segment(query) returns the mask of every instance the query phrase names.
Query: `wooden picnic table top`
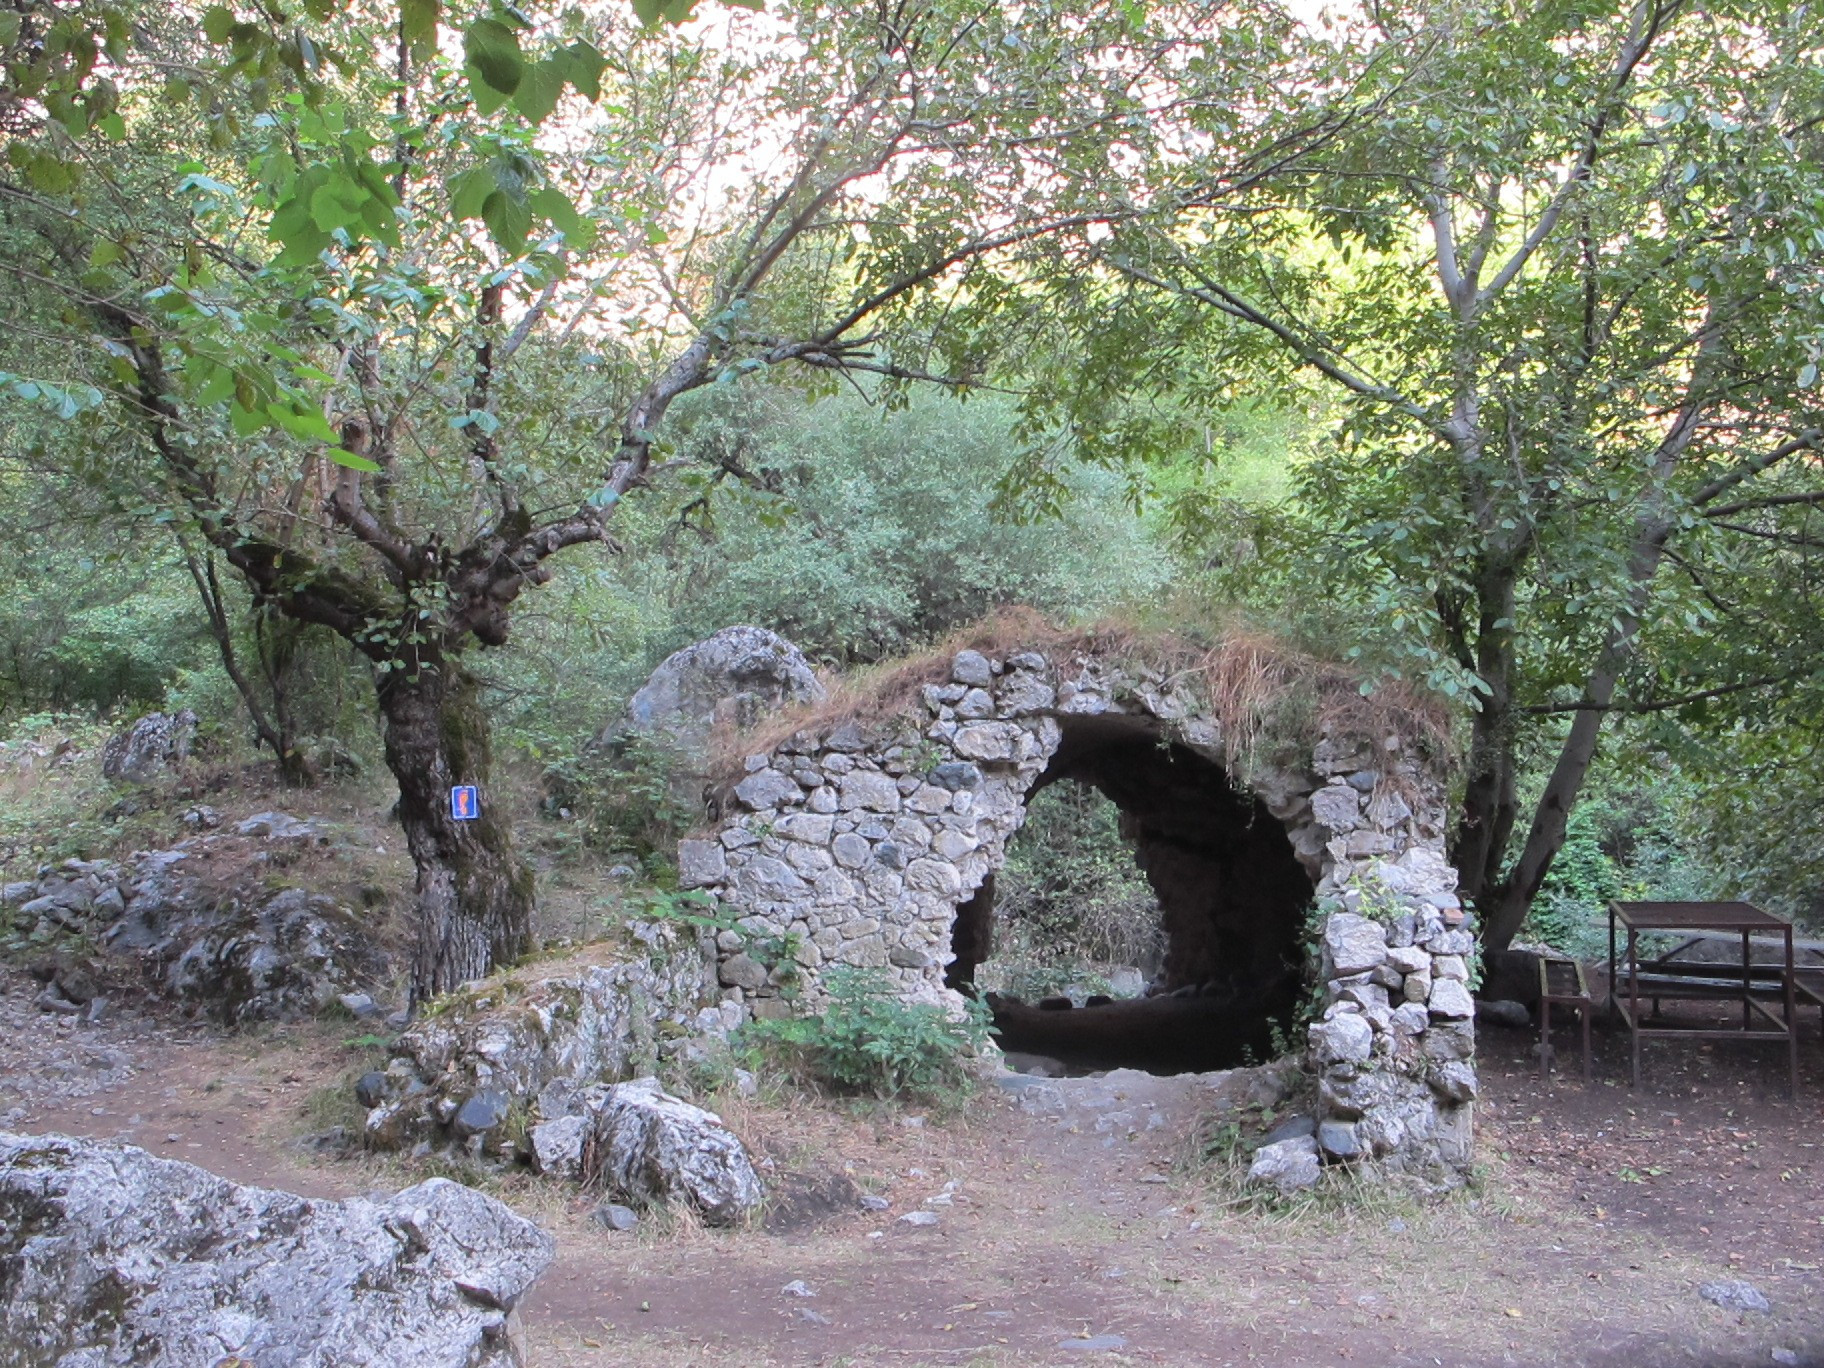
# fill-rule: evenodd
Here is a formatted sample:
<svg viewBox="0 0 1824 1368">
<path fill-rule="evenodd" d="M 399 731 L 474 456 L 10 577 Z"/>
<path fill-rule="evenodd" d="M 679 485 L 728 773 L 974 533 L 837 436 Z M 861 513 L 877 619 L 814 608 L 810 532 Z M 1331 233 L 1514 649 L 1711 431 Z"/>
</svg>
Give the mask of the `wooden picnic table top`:
<svg viewBox="0 0 1824 1368">
<path fill-rule="evenodd" d="M 1673 901 L 1611 901 L 1611 914 L 1621 924 L 1636 930 L 1781 931 L 1790 931 L 1790 923 L 1747 902 L 1733 901 L 1701 902 Z"/>
</svg>

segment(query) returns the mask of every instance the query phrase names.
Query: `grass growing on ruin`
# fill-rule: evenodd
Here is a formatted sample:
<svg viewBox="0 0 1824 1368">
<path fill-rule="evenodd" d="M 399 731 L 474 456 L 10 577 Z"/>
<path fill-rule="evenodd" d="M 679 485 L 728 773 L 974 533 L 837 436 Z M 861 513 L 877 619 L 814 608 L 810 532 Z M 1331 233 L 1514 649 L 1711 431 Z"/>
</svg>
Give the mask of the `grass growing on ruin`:
<svg viewBox="0 0 1824 1368">
<path fill-rule="evenodd" d="M 803 1087 L 888 1100 L 920 1100 L 953 1105 L 967 1097 L 975 1082 L 969 1065 L 988 1041 L 987 1009 L 971 1001 L 960 1019 L 936 1004 L 904 1002 L 885 973 L 844 967 L 831 970 L 822 981 L 830 999 L 822 1015 L 751 1021 L 740 1030 L 740 1044 L 763 1069 L 782 1073 Z"/>
<path fill-rule="evenodd" d="M 723 785 L 739 778 L 741 756 L 772 750 L 801 730 L 827 732 L 847 722 L 876 723 L 908 716 L 925 685 L 946 683 L 955 654 L 968 648 L 996 658 L 1023 651 L 1038 652 L 1060 666 L 1079 654 L 1122 665 L 1161 684 L 1188 685 L 1220 728 L 1231 769 L 1243 780 L 1254 765 L 1270 761 L 1289 744 L 1304 748 L 1316 734 L 1375 743 L 1392 734 L 1437 765 L 1449 760 L 1453 713 L 1443 699 L 1407 681 L 1369 682 L 1348 665 L 1303 650 L 1236 617 L 1165 622 L 1139 611 L 1078 627 L 1060 626 L 1030 608 L 1004 608 L 943 638 L 921 653 L 825 681 L 830 691 L 824 702 L 785 709 L 755 731 L 717 733 L 714 775 Z"/>
</svg>

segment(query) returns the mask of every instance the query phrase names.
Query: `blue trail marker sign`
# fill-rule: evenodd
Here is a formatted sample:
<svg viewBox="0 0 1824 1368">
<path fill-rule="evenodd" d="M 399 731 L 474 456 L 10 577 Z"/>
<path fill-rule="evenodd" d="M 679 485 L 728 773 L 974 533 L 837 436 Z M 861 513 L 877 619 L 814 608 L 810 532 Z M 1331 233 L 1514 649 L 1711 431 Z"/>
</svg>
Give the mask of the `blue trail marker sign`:
<svg viewBox="0 0 1824 1368">
<path fill-rule="evenodd" d="M 450 809 L 452 819 L 458 821 L 470 821 L 477 820 L 479 816 L 478 786 L 470 785 L 452 786 L 450 793 Z"/>
</svg>

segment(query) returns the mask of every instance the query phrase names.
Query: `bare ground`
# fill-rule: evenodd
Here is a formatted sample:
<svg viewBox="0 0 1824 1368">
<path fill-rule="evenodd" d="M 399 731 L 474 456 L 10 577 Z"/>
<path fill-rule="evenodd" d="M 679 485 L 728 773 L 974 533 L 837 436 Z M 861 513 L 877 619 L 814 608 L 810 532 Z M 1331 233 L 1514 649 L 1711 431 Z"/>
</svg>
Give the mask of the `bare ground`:
<svg viewBox="0 0 1824 1368">
<path fill-rule="evenodd" d="M 1203 1091 L 1193 1080 L 1148 1080 L 1098 1110 L 1037 1115 L 993 1088 L 950 1117 L 788 1097 L 722 1101 L 726 1116 L 777 1171 L 837 1171 L 892 1203 L 888 1212 L 844 1214 L 797 1234 L 711 1233 L 662 1215 L 616 1235 L 587 1220 L 588 1202 L 520 1175 L 484 1181 L 557 1234 L 559 1259 L 522 1307 L 532 1365 L 998 1365 L 1066 1363 L 1340 1365 L 1824 1365 L 1824 1050 L 1810 1033 L 1799 1100 L 1784 1097 L 1781 1062 L 1770 1047 L 1650 1045 L 1645 1087 L 1628 1089 L 1622 1039 L 1598 1036 L 1597 1081 L 1538 1080 L 1526 1035 L 1485 1030 L 1480 1180 L 1472 1192 L 1429 1203 L 1384 1193 L 1347 1206 L 1327 1198 L 1269 1211 L 1235 1199 L 1232 1164 L 1203 1160 L 1191 1138 Z M 132 1007 L 94 1027 L 39 1013 L 24 976 L 0 970 L 0 1024 L 12 1046 L 0 1076 L 0 1114 L 8 1128 L 116 1137 L 232 1177 L 324 1196 L 396 1187 L 426 1175 L 394 1161 L 323 1159 L 298 1146 L 299 1136 L 348 1117 L 347 1082 L 372 1056 L 353 1023 L 227 1036 Z M 1726 1313 L 1698 1298 L 1702 1282 L 1745 1277 L 1773 1303 L 1770 1315 Z M 914 1228 L 896 1219 L 912 1209 L 938 1214 L 936 1227 Z M 781 1293 L 799 1279 L 814 1297 Z"/>
</svg>

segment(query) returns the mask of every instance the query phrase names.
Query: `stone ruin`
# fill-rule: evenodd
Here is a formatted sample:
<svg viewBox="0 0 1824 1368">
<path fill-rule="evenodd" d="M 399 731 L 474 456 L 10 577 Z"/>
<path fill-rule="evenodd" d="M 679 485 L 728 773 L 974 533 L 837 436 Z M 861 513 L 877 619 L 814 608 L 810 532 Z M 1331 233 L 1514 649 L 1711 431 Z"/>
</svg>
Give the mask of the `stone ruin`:
<svg viewBox="0 0 1824 1368">
<path fill-rule="evenodd" d="M 1195 688 L 1195 669 L 1172 674 L 1076 648 L 988 654 L 964 649 L 904 704 L 865 719 L 830 715 L 747 757 L 716 794 L 714 828 L 679 845 L 680 884 L 715 896 L 730 927 L 716 937 L 716 970 L 724 1002 L 764 1018 L 822 1002 L 821 977 L 838 965 L 882 971 L 908 1000 L 956 1005 L 992 949 L 993 879 L 1031 796 L 1050 783 L 1072 779 L 1098 788 L 1121 809 L 1123 833 L 1158 897 L 1167 952 L 1149 999 L 1048 1013 L 1051 1028 L 1124 1041 L 1170 1067 L 1206 1069 L 1270 1058 L 1312 993 L 1307 1037 L 1293 1044 L 1315 1086 L 1308 1119 L 1271 1147 L 1264 1178 L 1288 1187 L 1315 1180 L 1318 1160 L 1453 1182 L 1469 1164 L 1476 1083 L 1471 978 L 1476 944 L 1444 852 L 1444 782 L 1414 736 L 1388 729 L 1366 736 L 1318 724 L 1293 758 L 1249 756 L 1244 785 L 1220 725 Z M 1015 1043 L 1037 1011 L 1008 1003 L 996 1016 L 1004 1043 Z"/>
</svg>

